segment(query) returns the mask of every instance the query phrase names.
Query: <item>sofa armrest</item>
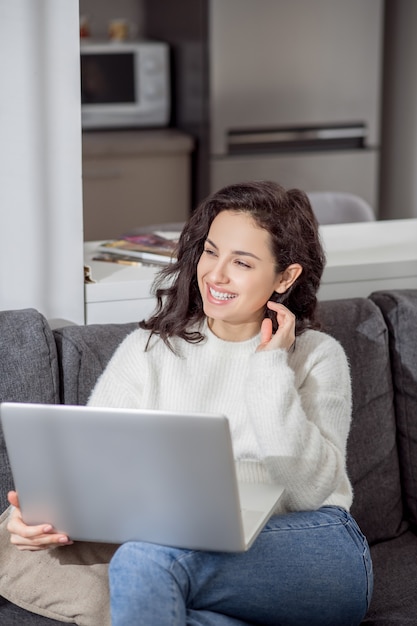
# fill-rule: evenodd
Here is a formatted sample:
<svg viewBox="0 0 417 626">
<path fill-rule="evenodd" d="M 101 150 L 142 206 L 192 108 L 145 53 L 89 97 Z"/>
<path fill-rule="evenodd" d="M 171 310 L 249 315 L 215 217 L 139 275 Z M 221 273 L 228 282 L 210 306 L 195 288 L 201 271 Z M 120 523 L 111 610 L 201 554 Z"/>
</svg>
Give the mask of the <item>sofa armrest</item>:
<svg viewBox="0 0 417 626">
<path fill-rule="evenodd" d="M 367 298 L 350 298 L 350 299 L 320 302 L 319 311 L 324 331 L 334 336 L 343 346 L 347 355 L 351 369 L 353 407 L 351 428 L 348 442 L 347 459 L 348 472 L 353 484 L 354 496 L 352 511 L 369 542 L 373 543 L 397 536 L 404 530 L 400 472 L 396 439 L 396 425 L 387 327 L 381 312 L 374 302 Z"/>
<path fill-rule="evenodd" d="M 0 402 L 8 401 L 13 402 L 55 403 L 59 402 L 59 381 L 57 355 L 53 334 L 44 316 L 34 309 L 24 309 L 12 311 L 0 311 Z M 13 486 L 9 463 L 2 431 L 0 426 L 0 512 L 7 507 L 7 493 Z"/>
<path fill-rule="evenodd" d="M 375 302 L 382 312 L 389 332 L 389 343 L 392 375 L 394 390 L 394 398 L 397 426 L 397 443 L 399 452 L 401 475 L 407 519 L 417 527 L 417 290 L 391 290 L 371 293 L 370 299 Z"/>
</svg>

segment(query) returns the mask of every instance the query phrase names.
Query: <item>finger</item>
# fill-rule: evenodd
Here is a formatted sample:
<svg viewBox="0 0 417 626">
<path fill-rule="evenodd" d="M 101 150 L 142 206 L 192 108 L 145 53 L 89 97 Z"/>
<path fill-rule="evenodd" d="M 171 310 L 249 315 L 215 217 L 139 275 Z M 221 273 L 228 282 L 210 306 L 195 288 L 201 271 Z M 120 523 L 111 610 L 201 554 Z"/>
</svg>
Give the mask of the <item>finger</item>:
<svg viewBox="0 0 417 626">
<path fill-rule="evenodd" d="M 19 502 L 18 495 L 16 491 L 9 491 L 7 495 L 8 500 L 10 504 L 18 508 L 20 507 Z"/>
<path fill-rule="evenodd" d="M 6 528 L 10 534 L 10 540 L 12 544 L 18 547 L 23 546 L 40 546 L 47 547 L 72 543 L 66 534 L 55 531 L 50 524 L 31 526 L 26 525 L 20 518 L 11 516 Z"/>
<path fill-rule="evenodd" d="M 286 307 L 285 305 L 271 301 L 268 301 L 267 304 L 268 308 L 274 311 L 278 314 L 284 315 L 288 315 L 291 319 L 295 317 L 291 310 Z"/>
<path fill-rule="evenodd" d="M 269 318 L 265 318 L 262 322 L 261 326 L 260 337 L 260 343 L 255 351 L 260 351 L 264 349 L 268 345 L 271 340 L 273 327 L 272 326 L 272 322 Z"/>
<path fill-rule="evenodd" d="M 13 491 L 8 493 L 8 499 L 11 504 L 16 507 L 11 513 L 7 526 L 7 529 L 11 535 L 10 542 L 21 550 L 34 550 L 43 549 L 60 545 L 70 545 L 73 543 L 66 534 L 56 532 L 51 524 L 31 525 L 26 525 L 22 519 L 17 492 Z"/>
<path fill-rule="evenodd" d="M 263 344 L 267 343 L 271 340 L 272 336 L 273 327 L 272 324 L 272 320 L 268 318 L 266 318 L 262 321 L 261 328 L 261 344 Z"/>
<path fill-rule="evenodd" d="M 268 349 L 275 349 L 282 348 L 287 350 L 290 350 L 294 343 L 295 337 L 295 329 L 296 317 L 288 308 L 281 304 L 270 301 L 267 303 L 269 309 L 273 310 L 276 314 L 278 329 L 268 345 Z"/>
<path fill-rule="evenodd" d="M 295 322 L 295 315 L 288 308 L 281 304 L 270 301 L 267 304 L 270 309 L 276 312 L 277 316 L 277 321 L 279 326 L 283 326 L 289 324 L 293 325 Z"/>
<path fill-rule="evenodd" d="M 42 543 L 67 543 L 69 540 L 67 535 L 63 533 L 58 533 L 51 524 L 27 525 L 22 519 L 20 509 L 14 509 L 10 515 L 7 525 L 7 529 L 13 538 L 11 541 L 16 544 L 21 540 L 25 542 L 37 541 L 41 540 Z"/>
<path fill-rule="evenodd" d="M 267 304 L 268 308 L 269 308 L 276 311 L 283 310 L 290 312 L 290 310 L 281 303 L 276 302 L 272 301 L 268 301 Z"/>
<path fill-rule="evenodd" d="M 50 533 L 54 530 L 51 524 L 32 525 L 32 526 L 25 524 L 21 517 L 19 509 L 11 513 L 7 526 L 8 531 L 12 534 L 20 536 L 27 539 L 35 538 L 42 535 Z"/>
<path fill-rule="evenodd" d="M 56 534 L 49 534 L 37 536 L 36 538 L 28 538 L 18 535 L 12 534 L 10 538 L 10 542 L 19 549 L 24 549 L 29 550 L 51 548 L 64 545 L 69 545 L 73 543 L 67 536 L 58 533 Z"/>
<path fill-rule="evenodd" d="M 20 551 L 29 551 L 33 552 L 50 549 L 53 549 L 53 546 L 32 546 L 14 545 L 15 548 Z"/>
</svg>

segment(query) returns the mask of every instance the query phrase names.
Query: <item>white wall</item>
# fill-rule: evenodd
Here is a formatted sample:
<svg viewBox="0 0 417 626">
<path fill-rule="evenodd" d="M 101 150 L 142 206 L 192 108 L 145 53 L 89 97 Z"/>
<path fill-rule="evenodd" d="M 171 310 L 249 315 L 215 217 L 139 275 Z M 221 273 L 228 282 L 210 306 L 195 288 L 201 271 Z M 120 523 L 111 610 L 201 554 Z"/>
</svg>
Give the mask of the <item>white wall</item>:
<svg viewBox="0 0 417 626">
<path fill-rule="evenodd" d="M 80 84 L 79 69 L 79 0 L 0 0 L 0 74 L 1 86 L 0 109 L 0 309 L 36 308 L 48 318 L 83 323 L 84 313 L 82 202 Z"/>
</svg>

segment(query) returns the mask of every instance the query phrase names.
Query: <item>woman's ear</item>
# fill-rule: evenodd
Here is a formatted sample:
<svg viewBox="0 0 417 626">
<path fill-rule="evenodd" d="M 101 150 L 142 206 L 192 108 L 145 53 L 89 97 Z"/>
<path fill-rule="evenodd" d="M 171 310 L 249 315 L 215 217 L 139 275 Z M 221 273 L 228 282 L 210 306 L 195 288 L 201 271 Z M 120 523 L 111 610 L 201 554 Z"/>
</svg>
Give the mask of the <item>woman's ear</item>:
<svg viewBox="0 0 417 626">
<path fill-rule="evenodd" d="M 295 263 L 288 266 L 284 271 L 279 274 L 275 289 L 276 293 L 285 293 L 293 284 L 301 274 L 303 270 L 302 265 Z"/>
</svg>

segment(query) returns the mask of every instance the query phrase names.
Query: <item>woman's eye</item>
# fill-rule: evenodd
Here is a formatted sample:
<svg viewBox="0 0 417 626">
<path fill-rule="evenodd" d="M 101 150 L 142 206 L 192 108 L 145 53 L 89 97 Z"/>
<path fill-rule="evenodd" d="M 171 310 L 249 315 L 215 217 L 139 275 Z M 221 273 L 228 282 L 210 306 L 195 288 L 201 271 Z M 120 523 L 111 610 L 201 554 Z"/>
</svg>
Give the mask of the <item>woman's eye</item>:
<svg viewBox="0 0 417 626">
<path fill-rule="evenodd" d="M 236 263 L 237 265 L 243 268 L 245 268 L 250 269 L 251 267 L 250 265 L 238 259 L 237 258 Z"/>
<path fill-rule="evenodd" d="M 205 248 L 204 251 L 205 254 L 210 255 L 215 255 L 215 254 L 214 250 L 207 248 Z"/>
</svg>

